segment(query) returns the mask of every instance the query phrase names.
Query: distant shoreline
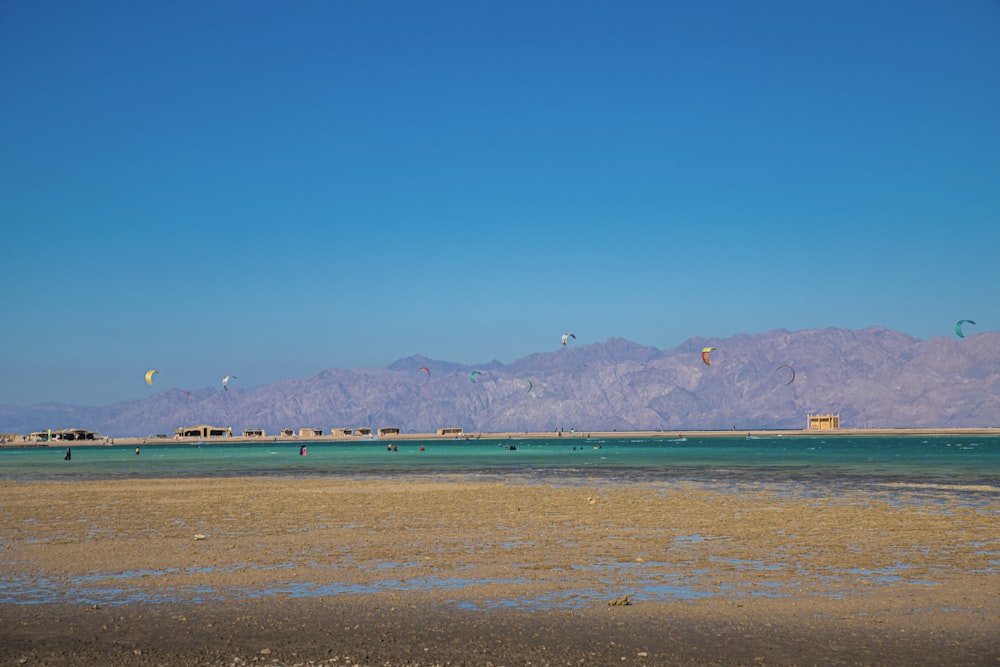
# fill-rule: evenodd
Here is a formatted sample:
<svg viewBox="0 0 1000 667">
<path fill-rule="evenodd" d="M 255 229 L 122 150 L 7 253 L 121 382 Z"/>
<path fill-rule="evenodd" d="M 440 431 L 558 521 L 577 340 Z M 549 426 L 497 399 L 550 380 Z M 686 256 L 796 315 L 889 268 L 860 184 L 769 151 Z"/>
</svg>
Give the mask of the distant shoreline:
<svg viewBox="0 0 1000 667">
<path fill-rule="evenodd" d="M 743 437 L 756 438 L 797 437 L 928 436 L 967 435 L 1000 436 L 1000 427 L 912 427 L 908 428 L 770 429 L 590 431 L 563 431 L 477 432 L 442 435 L 435 433 L 402 433 L 387 435 L 281 435 L 257 437 L 250 436 L 184 437 L 104 437 L 94 440 L 16 441 L 0 443 L 0 448 L 47 447 L 83 447 L 117 445 L 126 446 L 146 446 L 207 443 L 216 444 L 246 444 L 276 442 L 298 443 L 377 443 L 421 440 L 450 441 L 549 439 L 659 439 Z"/>
</svg>

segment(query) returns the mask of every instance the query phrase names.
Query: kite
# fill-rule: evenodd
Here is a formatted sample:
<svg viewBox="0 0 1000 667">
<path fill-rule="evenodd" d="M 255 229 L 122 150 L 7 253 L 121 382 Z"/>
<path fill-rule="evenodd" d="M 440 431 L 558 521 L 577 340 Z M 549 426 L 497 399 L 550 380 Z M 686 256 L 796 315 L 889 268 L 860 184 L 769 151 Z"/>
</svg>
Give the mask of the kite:
<svg viewBox="0 0 1000 667">
<path fill-rule="evenodd" d="M 430 372 L 429 368 L 425 366 L 426 367 L 421 367 L 416 370 L 420 371 L 424 371 L 427 373 L 427 377 L 429 380 Z"/>
<path fill-rule="evenodd" d="M 475 370 L 477 371 L 472 371 L 469 376 L 469 378 L 472 383 L 476 383 L 476 377 L 477 375 L 481 375 L 481 371 Z"/>
<path fill-rule="evenodd" d="M 222 380 L 222 387 L 226 390 L 228 390 L 228 383 L 230 380 L 237 379 L 237 376 L 230 375 L 226 375 Z"/>
<path fill-rule="evenodd" d="M 964 334 L 962 330 L 962 326 L 966 323 L 974 325 L 977 323 L 973 322 L 975 321 L 964 319 L 958 321 L 955 325 L 955 334 L 960 338 L 965 338 Z"/>
<path fill-rule="evenodd" d="M 789 364 L 780 366 L 775 370 L 779 370 L 783 368 L 788 369 L 791 373 L 791 377 L 788 382 L 786 382 L 785 386 L 789 385 L 794 381 L 796 376 L 793 368 Z"/>
<path fill-rule="evenodd" d="M 160 372 L 159 370 L 151 369 L 146 372 L 145 376 L 145 380 L 148 385 L 153 385 L 152 376 L 155 374 L 159 374 Z"/>
<path fill-rule="evenodd" d="M 533 384 L 531 380 L 530 379 L 526 379 L 527 387 L 527 392 L 531 392 L 533 388 Z"/>
<path fill-rule="evenodd" d="M 717 349 L 714 347 L 706 347 L 702 350 L 701 354 L 703 362 L 707 365 L 711 365 L 710 358 L 710 352 Z"/>
<path fill-rule="evenodd" d="M 567 346 L 567 343 L 569 338 L 573 338 L 575 341 L 576 337 L 575 334 L 571 333 L 566 333 L 564 334 L 563 334 L 561 339 L 562 343 L 563 346 Z"/>
</svg>

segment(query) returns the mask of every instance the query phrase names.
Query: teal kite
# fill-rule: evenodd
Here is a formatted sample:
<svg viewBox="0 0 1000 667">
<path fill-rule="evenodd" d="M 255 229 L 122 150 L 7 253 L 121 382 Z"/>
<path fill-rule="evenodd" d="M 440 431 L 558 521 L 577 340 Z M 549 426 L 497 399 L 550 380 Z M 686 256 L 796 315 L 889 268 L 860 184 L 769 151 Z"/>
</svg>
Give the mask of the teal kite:
<svg viewBox="0 0 1000 667">
<path fill-rule="evenodd" d="M 956 336 L 960 338 L 965 338 L 964 334 L 962 330 L 963 324 L 967 323 L 973 325 L 977 324 L 971 320 L 963 319 L 958 321 L 955 325 L 955 332 Z"/>
</svg>

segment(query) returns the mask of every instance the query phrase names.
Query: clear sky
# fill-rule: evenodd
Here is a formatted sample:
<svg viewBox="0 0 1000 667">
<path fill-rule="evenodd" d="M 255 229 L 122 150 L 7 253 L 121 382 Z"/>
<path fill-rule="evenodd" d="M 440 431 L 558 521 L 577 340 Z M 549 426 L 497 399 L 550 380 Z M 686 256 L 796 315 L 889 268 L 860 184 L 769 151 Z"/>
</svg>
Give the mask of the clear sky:
<svg viewBox="0 0 1000 667">
<path fill-rule="evenodd" d="M 994 0 L 675 2 L 399 1 L 177 2 L 0 1 L 0 218 L 4 243 L 0 283 L 0 403 L 22 405 L 51 401 L 101 405 L 169 389 L 217 388 L 226 373 L 243 389 L 330 368 L 381 367 L 409 354 L 473 364 L 558 349 L 563 332 L 574 331 L 577 346 L 619 337 L 666 350 L 693 336 L 721 337 L 776 329 L 885 326 L 923 339 L 950 335 L 957 318 L 976 320 L 969 333 L 1000 328 L 1000 5 Z M 162 370 L 151 388 L 142 379 L 148 368 Z"/>
</svg>

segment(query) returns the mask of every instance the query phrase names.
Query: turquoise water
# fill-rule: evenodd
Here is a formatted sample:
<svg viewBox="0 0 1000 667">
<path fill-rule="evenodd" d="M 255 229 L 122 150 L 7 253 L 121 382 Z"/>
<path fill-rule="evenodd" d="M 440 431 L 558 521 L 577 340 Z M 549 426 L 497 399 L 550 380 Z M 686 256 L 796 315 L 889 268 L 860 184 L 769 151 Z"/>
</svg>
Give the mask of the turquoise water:
<svg viewBox="0 0 1000 667">
<path fill-rule="evenodd" d="M 660 479 L 686 479 L 712 481 L 731 479 L 867 482 L 874 480 L 934 484 L 1000 486 L 1000 436 L 827 437 L 811 436 L 759 438 L 736 437 L 619 439 L 556 438 L 546 439 L 397 441 L 398 451 L 387 451 L 388 440 L 337 442 L 272 442 L 252 444 L 146 444 L 136 456 L 134 446 L 90 446 L 73 448 L 71 461 L 63 461 L 64 447 L 0 449 L 0 479 L 9 481 L 187 477 L 276 476 L 343 476 L 352 477 L 445 474 L 486 476 L 524 480 L 579 477 L 626 481 L 654 481 Z M 307 456 L 298 454 L 301 444 L 307 445 Z"/>
</svg>

